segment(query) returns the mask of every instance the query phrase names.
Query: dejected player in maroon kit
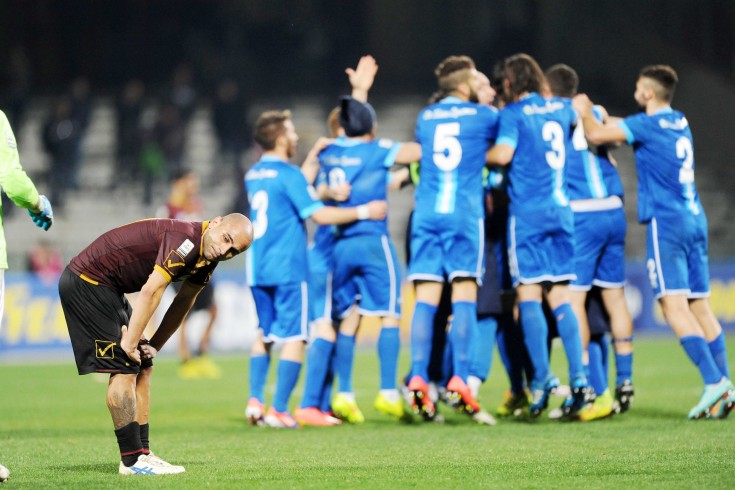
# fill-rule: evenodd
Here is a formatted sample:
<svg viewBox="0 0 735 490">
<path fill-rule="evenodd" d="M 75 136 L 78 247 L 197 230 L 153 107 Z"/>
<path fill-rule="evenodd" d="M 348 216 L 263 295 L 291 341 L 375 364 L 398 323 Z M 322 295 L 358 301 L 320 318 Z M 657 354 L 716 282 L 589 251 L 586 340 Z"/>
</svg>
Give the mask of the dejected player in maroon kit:
<svg viewBox="0 0 735 490">
<path fill-rule="evenodd" d="M 150 380 L 152 373 L 152 359 L 183 321 L 199 293 L 208 283 L 212 273 L 219 262 L 230 259 L 248 248 L 253 240 L 252 223 L 243 215 L 235 213 L 203 222 L 192 222 L 168 219 L 152 219 L 139 221 L 116 228 L 102 235 L 72 260 L 63 273 L 59 285 L 60 297 L 80 375 L 96 372 L 111 373 L 107 394 L 107 405 L 112 417 L 121 455 L 119 473 L 155 475 L 185 472 L 184 467 L 170 464 L 150 452 L 148 419 L 150 403 Z M 143 332 L 157 307 L 168 284 L 175 281 L 185 281 L 165 314 L 158 329 L 149 341 L 143 337 Z M 133 309 L 123 294 L 139 292 Z"/>
</svg>

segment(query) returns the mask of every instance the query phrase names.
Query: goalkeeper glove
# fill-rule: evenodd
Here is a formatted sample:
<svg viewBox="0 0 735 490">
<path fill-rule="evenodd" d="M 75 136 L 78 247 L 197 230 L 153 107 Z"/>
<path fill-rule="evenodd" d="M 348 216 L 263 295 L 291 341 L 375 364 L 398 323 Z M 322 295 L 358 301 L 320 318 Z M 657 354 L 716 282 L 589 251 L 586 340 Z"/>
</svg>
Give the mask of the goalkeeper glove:
<svg viewBox="0 0 735 490">
<path fill-rule="evenodd" d="M 28 209 L 29 214 L 36 225 L 38 227 L 48 230 L 53 223 L 53 210 L 47 197 L 40 194 L 39 199 L 40 210 L 39 211 Z"/>
</svg>

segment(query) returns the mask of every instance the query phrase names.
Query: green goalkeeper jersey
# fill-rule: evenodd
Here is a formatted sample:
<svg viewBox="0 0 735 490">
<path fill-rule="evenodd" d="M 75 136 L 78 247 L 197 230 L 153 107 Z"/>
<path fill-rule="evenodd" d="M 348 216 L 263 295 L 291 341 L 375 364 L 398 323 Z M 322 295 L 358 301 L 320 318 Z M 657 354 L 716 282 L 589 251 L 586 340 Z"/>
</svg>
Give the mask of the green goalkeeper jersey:
<svg viewBox="0 0 735 490">
<path fill-rule="evenodd" d="M 14 203 L 21 207 L 28 209 L 35 207 L 39 198 L 38 191 L 21 166 L 15 138 L 6 115 L 0 110 L 0 187 Z M 0 203 L 0 269 L 8 269 L 6 244 L 2 222 L 2 209 Z"/>
</svg>

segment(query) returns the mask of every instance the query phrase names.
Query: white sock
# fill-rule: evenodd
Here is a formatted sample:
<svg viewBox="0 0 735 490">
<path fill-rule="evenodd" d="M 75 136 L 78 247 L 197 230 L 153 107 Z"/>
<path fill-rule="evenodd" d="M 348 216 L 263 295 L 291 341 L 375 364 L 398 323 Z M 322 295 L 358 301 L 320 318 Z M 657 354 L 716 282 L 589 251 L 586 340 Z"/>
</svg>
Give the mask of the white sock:
<svg viewBox="0 0 735 490">
<path fill-rule="evenodd" d="M 355 401 L 355 396 L 353 392 L 339 392 L 338 394 L 344 397 L 350 401 L 353 402 Z"/>
<path fill-rule="evenodd" d="M 473 396 L 473 397 L 477 398 L 480 386 L 482 385 L 482 380 L 475 376 L 471 375 L 467 377 L 467 384 L 469 387 Z"/>
<path fill-rule="evenodd" d="M 394 403 L 400 400 L 400 395 L 397 389 L 381 389 L 380 392 L 386 399 L 392 403 Z"/>
</svg>

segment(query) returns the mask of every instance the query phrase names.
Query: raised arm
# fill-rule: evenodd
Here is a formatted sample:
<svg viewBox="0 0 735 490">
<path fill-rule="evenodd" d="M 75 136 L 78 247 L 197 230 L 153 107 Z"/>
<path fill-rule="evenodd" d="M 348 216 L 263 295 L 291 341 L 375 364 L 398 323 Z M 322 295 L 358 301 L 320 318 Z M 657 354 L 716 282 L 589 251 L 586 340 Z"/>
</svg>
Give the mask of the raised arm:
<svg viewBox="0 0 735 490">
<path fill-rule="evenodd" d="M 610 143 L 623 143 L 627 141 L 627 137 L 623 129 L 615 122 L 600 123 L 595 117 L 592 109 L 593 105 L 587 94 L 579 94 L 573 98 L 573 106 L 578 113 L 583 124 L 585 135 L 590 143 L 598 145 Z"/>
<path fill-rule="evenodd" d="M 301 167 L 301 171 L 308 183 L 313 184 L 316 180 L 320 168 L 318 157 L 319 153 L 332 143 L 334 139 L 323 137 L 318 138 L 318 139 L 310 150 Z"/>
<path fill-rule="evenodd" d="M 344 71 L 348 75 L 352 90 L 351 97 L 361 102 L 367 102 L 368 98 L 368 93 L 373 84 L 378 68 L 376 61 L 371 55 L 366 55 L 361 57 L 355 69 L 348 68 Z"/>
</svg>

